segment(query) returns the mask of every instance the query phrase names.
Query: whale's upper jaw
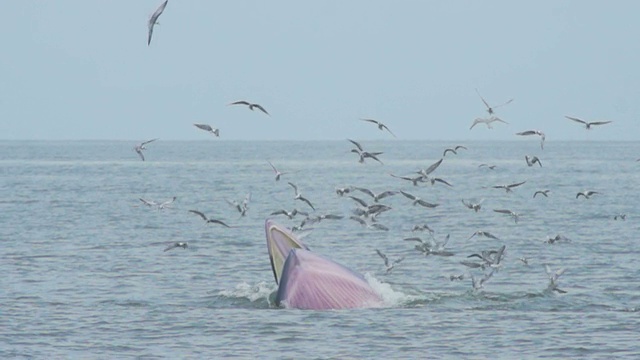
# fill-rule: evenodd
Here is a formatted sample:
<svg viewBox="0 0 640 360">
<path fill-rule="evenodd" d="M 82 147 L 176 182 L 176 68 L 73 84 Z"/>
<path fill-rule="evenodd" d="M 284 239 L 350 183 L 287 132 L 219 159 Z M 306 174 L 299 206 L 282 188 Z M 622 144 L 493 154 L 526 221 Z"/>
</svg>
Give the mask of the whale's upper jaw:
<svg viewBox="0 0 640 360">
<path fill-rule="evenodd" d="M 309 248 L 288 229 L 277 224 L 268 218 L 265 222 L 265 227 L 268 251 L 272 269 L 276 283 L 279 284 L 282 274 L 282 270 L 287 257 L 292 249 L 302 249 L 309 250 Z"/>
</svg>

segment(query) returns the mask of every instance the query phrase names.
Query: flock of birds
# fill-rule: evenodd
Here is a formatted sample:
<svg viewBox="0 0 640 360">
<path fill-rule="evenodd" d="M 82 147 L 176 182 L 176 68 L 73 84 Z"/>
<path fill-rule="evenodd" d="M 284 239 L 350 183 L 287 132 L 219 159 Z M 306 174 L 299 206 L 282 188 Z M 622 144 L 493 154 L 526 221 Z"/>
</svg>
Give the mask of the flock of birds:
<svg viewBox="0 0 640 360">
<path fill-rule="evenodd" d="M 409 204 L 431 209 L 436 208 L 439 204 L 427 201 L 406 190 L 389 190 L 378 192 L 362 187 L 348 186 L 334 189 L 337 195 L 352 200 L 355 206 L 347 218 L 366 228 L 381 231 L 390 231 L 377 218 L 393 208 L 381 202 L 398 194 L 409 200 Z M 459 264 L 469 269 L 468 275 L 474 290 L 482 289 L 485 283 L 500 269 L 504 261 L 506 246 L 504 245 L 496 249 L 487 249 L 469 255 Z M 309 229 L 309 226 L 327 220 L 340 220 L 347 217 L 340 214 L 314 214 L 316 207 L 308 197 L 304 196 L 299 187 L 289 180 L 287 184 L 293 189 L 292 199 L 308 209 L 282 209 L 271 212 L 268 216 L 283 216 L 290 220 L 302 217 L 299 224 L 290 228 L 295 232 L 302 232 Z M 450 237 L 447 234 L 441 242 L 436 239 L 434 231 L 427 223 L 413 226 L 412 232 L 424 232 L 428 237 L 412 236 L 403 240 L 416 243 L 413 249 L 425 256 L 435 256 L 450 257 L 456 254 L 446 248 Z M 453 187 L 451 183 L 433 175 L 448 154 L 457 155 L 460 150 L 469 150 L 461 144 L 443 151 L 442 158 L 424 169 L 420 169 L 412 175 L 402 176 L 389 173 L 391 177 L 399 179 L 414 186 L 440 184 L 444 186 Z M 380 158 L 383 152 L 366 150 L 362 144 L 352 139 L 346 139 L 353 146 L 349 151 L 357 155 L 358 163 L 364 163 L 369 159 L 384 164 Z M 558 287 L 559 278 L 565 271 L 564 267 L 553 272 L 547 265 L 545 269 L 549 278 L 548 290 L 563 293 L 567 292 Z M 242 201 L 226 200 L 241 216 L 245 216 L 249 208 L 252 193 L 248 193 Z M 379 249 L 375 249 L 376 254 L 383 259 L 386 275 L 404 260 L 405 256 L 392 260 Z M 228 228 L 233 228 L 221 219 L 211 218 L 200 211 L 191 209 L 189 213 L 196 215 L 203 220 L 205 224 L 215 224 Z M 160 210 L 170 207 L 176 198 L 161 202 L 140 198 L 139 200 L 146 206 Z M 273 173 L 274 181 L 279 182 L 284 176 L 295 173 L 280 171 L 271 161 L 266 160 L 265 171 L 269 168 Z M 496 121 L 507 123 L 495 117 L 495 108 L 511 103 L 513 99 L 493 108 L 480 96 L 491 117 L 487 124 Z M 494 185 L 490 188 L 501 189 L 509 193 L 527 182 L 523 181 L 514 183 Z M 461 203 L 467 208 L 475 212 L 481 211 L 483 200 L 476 202 L 462 198 Z M 378 129 L 396 137 L 386 124 L 373 119 L 360 119 L 361 121 L 374 124 Z M 509 216 L 516 224 L 519 220 L 520 214 L 508 209 L 493 209 L 493 212 Z M 156 138 L 142 142 L 133 148 L 144 162 L 143 151 L 148 150 L 145 146 L 159 139 Z M 537 135 L 541 137 L 541 149 L 544 149 L 545 134 L 539 130 L 529 130 L 515 134 L 521 136 Z M 260 105 L 243 100 L 234 102 L 228 105 L 245 105 L 252 110 L 256 108 L 268 115 L 267 111 Z M 468 238 L 483 237 L 500 241 L 498 237 L 486 231 L 476 231 Z M 546 243 L 551 244 L 571 241 L 564 236 L 559 234 L 554 237 L 548 237 Z M 193 124 L 198 128 L 219 137 L 219 131 L 206 124 Z M 526 155 L 525 159 L 528 166 L 536 165 L 543 167 L 539 157 Z M 571 120 L 584 123 L 587 129 L 594 125 L 603 125 L 611 121 L 585 122 L 576 118 L 566 117 Z M 188 242 L 175 242 L 168 245 L 164 251 L 188 247 Z M 577 192 L 576 198 L 583 197 L 587 199 L 599 192 L 592 190 Z M 534 191 L 533 198 L 540 196 L 549 197 L 550 189 Z M 449 275 L 449 281 L 459 281 L 465 279 L 465 273 Z M 626 214 L 615 215 L 614 220 L 625 220 Z M 525 265 L 529 265 L 529 259 L 522 257 L 518 259 Z M 356 194 L 366 195 L 371 201 L 364 200 Z M 496 168 L 492 165 L 482 164 L 478 167 Z M 475 119 L 473 125 L 479 123 L 481 119 Z M 482 272 L 474 274 L 471 270 Z"/>
<path fill-rule="evenodd" d="M 304 236 L 310 225 L 317 224 L 326 220 L 340 220 L 346 218 L 366 228 L 378 231 L 390 231 L 378 219 L 385 213 L 392 210 L 391 206 L 381 203 L 386 199 L 399 195 L 408 200 L 408 204 L 430 209 L 437 208 L 439 204 L 427 201 L 406 190 L 387 190 L 378 193 L 364 187 L 350 186 L 336 188 L 336 194 L 353 202 L 354 207 L 348 217 L 341 214 L 315 214 L 316 208 L 311 199 L 303 195 L 300 187 L 289 180 L 287 184 L 292 188 L 292 199 L 299 202 L 305 209 L 282 209 L 271 212 L 268 216 L 283 216 L 290 220 L 302 218 L 299 224 L 291 227 L 292 231 L 299 232 L 299 236 Z M 449 281 L 461 281 L 468 273 L 473 290 L 481 289 L 500 269 L 507 254 L 506 244 L 494 249 L 486 249 L 469 255 L 458 263 L 468 269 L 467 273 L 449 275 Z M 402 239 L 408 242 L 415 243 L 414 250 L 425 256 L 451 257 L 456 254 L 446 248 L 451 236 L 447 235 L 440 241 L 436 239 L 435 232 L 428 224 L 418 224 L 411 229 L 413 233 L 424 233 L 428 236 L 412 236 Z M 426 168 L 409 175 L 388 174 L 413 186 L 428 185 L 453 186 L 450 182 L 432 175 L 449 154 L 457 155 L 460 150 L 469 150 L 463 144 L 443 150 L 442 158 Z M 476 118 L 468 129 L 472 130 L 479 124 L 484 124 L 489 130 L 496 124 L 509 124 L 496 115 L 496 109 L 512 104 L 513 98 L 492 107 L 476 89 L 477 94 L 484 105 L 489 116 Z M 362 164 L 369 160 L 385 165 L 381 159 L 383 152 L 367 149 L 360 143 L 354 140 L 347 139 L 353 147 L 349 151 L 357 155 L 357 161 Z M 549 279 L 548 290 L 563 293 L 567 292 L 559 288 L 559 278 L 565 272 L 564 268 L 553 270 L 545 265 L 545 269 Z M 148 46 L 151 42 L 154 26 L 158 24 L 158 19 L 166 8 L 168 0 L 165 0 L 151 16 L 148 23 Z M 226 200 L 241 216 L 245 216 L 249 208 L 252 193 L 248 193 L 242 201 Z M 387 275 L 404 260 L 405 256 L 392 260 L 380 250 L 375 248 L 375 252 L 383 261 Z M 228 228 L 232 227 L 220 219 L 211 218 L 198 210 L 190 209 L 189 213 L 196 215 L 203 220 L 205 224 L 215 224 Z M 177 199 L 173 198 L 162 203 L 143 198 L 139 199 L 144 205 L 159 210 L 167 209 Z M 588 121 L 572 116 L 564 116 L 569 120 L 583 125 L 587 129 L 612 123 L 610 121 Z M 258 110 L 264 114 L 270 116 L 269 112 L 259 104 L 241 100 L 227 104 L 231 106 L 245 106 L 251 111 Z M 544 150 L 545 132 L 535 129 L 514 133 L 518 136 L 538 136 L 540 140 L 540 149 Z M 381 131 L 386 132 L 395 138 L 397 137 L 386 124 L 374 119 L 364 118 L 358 120 L 374 125 Z M 144 152 L 149 144 L 159 139 L 155 138 L 139 143 L 133 148 L 143 162 L 145 160 Z M 282 177 L 294 173 L 280 171 L 273 163 L 267 160 L 265 166 L 269 166 L 277 183 Z M 492 188 L 505 190 L 508 194 L 527 182 L 523 181 L 508 184 L 494 185 Z M 211 134 L 216 137 L 220 137 L 220 130 L 208 124 L 195 123 L 195 127 Z M 462 200 L 462 205 L 475 212 L 481 211 L 483 201 Z M 493 212 L 509 216 L 516 224 L 519 220 L 521 215 L 509 209 L 493 209 Z M 536 156 L 525 155 L 526 166 L 543 166 L 541 160 Z M 476 231 L 469 238 L 484 237 L 500 241 L 498 237 L 486 231 Z M 559 234 L 554 237 L 548 237 L 546 243 L 551 244 L 571 241 L 564 236 Z M 163 251 L 189 247 L 187 242 L 175 242 L 168 245 Z M 576 199 L 582 197 L 588 199 L 597 194 L 595 190 L 587 190 L 576 193 Z M 549 197 L 550 189 L 543 189 L 533 192 L 533 198 L 538 196 Z M 617 214 L 613 220 L 626 220 L 626 214 Z M 518 260 L 525 266 L 529 266 L 529 259 L 522 257 Z M 478 166 L 494 169 L 496 165 L 482 164 Z"/>
</svg>

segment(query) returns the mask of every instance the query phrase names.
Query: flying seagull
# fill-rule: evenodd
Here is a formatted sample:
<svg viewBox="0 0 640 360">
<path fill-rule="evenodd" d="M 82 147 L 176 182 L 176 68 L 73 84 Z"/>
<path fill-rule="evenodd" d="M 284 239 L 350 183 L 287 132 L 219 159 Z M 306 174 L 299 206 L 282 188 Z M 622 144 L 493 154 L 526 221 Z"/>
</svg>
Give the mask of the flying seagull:
<svg viewBox="0 0 640 360">
<path fill-rule="evenodd" d="M 378 129 L 382 131 L 385 130 L 389 132 L 392 136 L 396 137 L 394 133 L 384 124 L 376 120 L 372 119 L 361 119 L 359 120 L 364 121 L 372 123 L 377 125 Z"/>
<path fill-rule="evenodd" d="M 241 101 L 236 101 L 229 104 L 227 105 L 244 105 L 248 106 L 249 109 L 253 111 L 255 107 L 261 111 L 266 114 L 270 116 L 270 115 L 261 105 L 253 103 L 247 102 L 249 101 L 239 100 Z"/>
<path fill-rule="evenodd" d="M 338 188 L 335 189 L 337 195 L 340 196 L 344 196 L 344 194 L 346 194 L 350 193 L 353 189 L 353 187 L 349 186 L 348 187 Z"/>
<path fill-rule="evenodd" d="M 469 275 L 471 276 L 472 286 L 474 290 L 479 290 L 483 288 L 485 282 L 487 282 L 492 276 L 494 272 L 492 271 L 487 274 L 486 274 L 481 278 L 475 278 L 473 274 Z M 462 265 L 466 265 L 468 264 L 464 264 Z"/>
<path fill-rule="evenodd" d="M 551 191 L 548 189 L 544 189 L 546 190 L 539 190 L 535 192 L 534 191 L 533 198 L 534 198 L 539 194 L 544 195 L 542 196 L 548 197 L 548 193 Z"/>
<path fill-rule="evenodd" d="M 564 117 L 568 119 L 582 124 L 583 124 L 587 130 L 590 130 L 592 125 L 602 125 L 607 124 L 613 122 L 611 121 L 601 121 L 591 122 L 587 122 L 581 119 L 573 117 L 567 116 Z"/>
<path fill-rule="evenodd" d="M 500 188 L 505 189 L 505 190 L 507 193 L 512 192 L 512 188 L 514 188 L 523 184 L 527 182 L 525 181 L 523 181 L 523 182 L 506 185 L 497 185 L 492 187 L 495 188 Z"/>
<path fill-rule="evenodd" d="M 405 192 L 401 190 L 400 193 L 410 200 L 412 200 L 412 205 L 414 205 L 418 204 L 424 207 L 430 208 L 434 208 L 438 206 L 440 204 L 434 204 L 427 202 L 412 194 Z"/>
<path fill-rule="evenodd" d="M 175 248 L 182 247 L 180 248 L 186 249 L 188 246 L 189 245 L 185 242 L 175 242 L 164 249 L 164 252 L 171 250 Z"/>
<path fill-rule="evenodd" d="M 542 166 L 541 162 L 537 156 L 533 156 L 529 157 L 528 155 L 525 155 L 525 159 L 528 166 L 530 167 L 534 165 L 535 163 L 539 163 L 538 164 L 541 168 Z"/>
<path fill-rule="evenodd" d="M 386 273 L 389 273 L 392 269 L 404 259 L 404 257 L 401 257 L 397 259 L 393 262 L 390 261 L 387 256 L 377 249 L 375 249 L 376 253 L 382 258 L 385 264 L 386 269 Z"/>
<path fill-rule="evenodd" d="M 626 219 L 626 214 L 618 214 L 613 217 L 614 220 L 618 220 L 619 219 L 623 221 L 627 220 Z"/>
<path fill-rule="evenodd" d="M 458 145 L 454 147 L 456 148 L 449 148 L 445 149 L 443 153 L 443 157 L 445 157 L 448 152 L 451 152 L 457 155 L 457 150 L 462 149 L 467 150 L 466 146 Z"/>
<path fill-rule="evenodd" d="M 502 104 L 491 107 L 483 97 L 482 97 L 476 87 L 476 92 L 483 102 L 487 108 L 486 112 L 487 111 L 490 115 L 493 115 L 494 113 L 494 109 L 504 106 L 512 102 L 515 99 L 511 99 Z"/>
<path fill-rule="evenodd" d="M 364 163 L 364 159 L 366 158 L 370 158 L 375 160 L 382 164 L 384 164 L 376 157 L 382 154 L 384 153 L 382 152 L 372 152 L 364 151 L 362 145 L 355 141 L 350 139 L 346 139 L 353 144 L 353 145 L 357 147 L 350 150 L 350 152 L 356 153 L 359 157 L 359 163 Z"/>
<path fill-rule="evenodd" d="M 270 215 L 284 215 L 291 219 L 299 214 L 303 216 L 308 217 L 309 213 L 302 211 L 298 210 L 294 208 L 292 211 L 288 211 L 284 209 L 272 212 Z"/>
<path fill-rule="evenodd" d="M 468 208 L 473 210 L 476 212 L 480 211 L 480 210 L 482 206 L 482 202 L 485 200 L 483 199 L 478 202 L 479 203 L 474 203 L 467 201 L 466 202 L 463 198 L 462 201 L 462 203 Z"/>
<path fill-rule="evenodd" d="M 235 200 L 232 200 L 226 199 L 227 203 L 233 207 L 239 212 L 241 216 L 245 216 L 248 209 L 248 203 L 250 202 L 251 198 L 251 192 L 249 192 L 241 203 Z"/>
<path fill-rule="evenodd" d="M 205 214 L 199 211 L 195 210 L 189 210 L 189 212 L 193 213 L 200 216 L 205 222 L 205 224 L 212 223 L 216 223 L 224 226 L 229 228 L 232 227 L 228 225 L 222 221 L 221 220 L 213 219 L 208 218 Z"/>
<path fill-rule="evenodd" d="M 376 156 L 378 156 L 384 153 L 380 152 L 368 152 L 364 151 L 359 154 L 360 158 L 358 162 L 363 163 L 365 158 L 370 158 L 375 160 L 381 164 L 383 164 L 383 162 Z"/>
<path fill-rule="evenodd" d="M 519 220 L 520 215 L 510 210 L 506 209 L 495 209 L 492 211 L 499 213 L 507 214 L 513 218 L 515 223 L 518 223 L 518 218 Z"/>
<path fill-rule="evenodd" d="M 552 291 L 555 291 L 559 293 L 566 293 L 566 291 L 558 288 L 558 281 L 559 277 L 567 270 L 564 268 L 562 268 L 554 272 L 551 269 L 548 265 L 545 265 L 545 270 L 549 278 L 549 282 L 548 289 Z"/>
<path fill-rule="evenodd" d="M 587 199 L 589 199 L 592 195 L 597 194 L 598 194 L 598 192 L 589 190 L 587 191 L 578 192 L 576 195 L 576 199 L 580 196 L 582 196 L 586 198 Z"/>
<path fill-rule="evenodd" d="M 271 162 L 267 160 L 267 161 L 272 168 L 275 174 L 275 180 L 278 181 L 279 181 L 281 176 L 287 174 L 286 172 L 280 172 Z"/>
<path fill-rule="evenodd" d="M 146 161 L 145 160 L 143 153 L 143 150 L 147 150 L 146 149 L 145 145 L 157 140 L 159 139 L 157 138 L 155 138 L 141 143 L 140 144 L 135 146 L 134 149 L 138 154 L 142 160 L 142 161 Z"/>
<path fill-rule="evenodd" d="M 541 140 L 541 144 L 540 145 L 542 150 L 544 147 L 544 142 L 546 138 L 545 134 L 541 131 L 537 130 L 528 130 L 526 131 L 516 133 L 516 135 L 525 136 L 533 135 L 537 135 L 540 136 Z"/>
<path fill-rule="evenodd" d="M 163 12 L 169 0 L 165 0 L 156 10 L 150 17 L 149 21 L 148 22 L 148 47 L 150 44 L 154 27 L 157 24 L 159 24 L 158 19 Z"/>
<path fill-rule="evenodd" d="M 480 253 L 475 253 L 468 256 L 466 258 L 476 257 L 480 258 L 483 262 L 480 266 L 474 266 L 467 263 L 462 264 L 471 267 L 477 267 L 486 268 L 487 266 L 493 268 L 500 268 L 506 246 L 507 245 L 503 245 L 497 250 L 493 250 L 487 251 L 485 250 Z"/>
<path fill-rule="evenodd" d="M 217 137 L 219 137 L 219 129 L 215 128 L 212 128 L 210 125 L 206 124 L 195 124 L 193 125 L 200 129 L 211 133 Z"/>
<path fill-rule="evenodd" d="M 397 178 L 408 181 L 411 181 L 414 186 L 418 186 L 418 182 L 425 182 L 425 178 L 421 175 L 415 176 L 417 177 L 400 176 L 389 173 L 389 175 L 395 178 Z"/>
<path fill-rule="evenodd" d="M 477 231 L 473 233 L 468 239 L 469 240 L 475 236 L 482 236 L 493 239 L 498 240 L 500 239 L 488 232 L 484 231 Z"/>
<path fill-rule="evenodd" d="M 470 128 L 470 130 L 476 125 L 480 123 L 485 123 L 488 129 L 492 129 L 493 128 L 491 124 L 491 123 L 496 122 L 501 122 L 507 124 L 509 124 L 508 123 L 495 116 L 492 116 L 488 118 L 476 118 L 472 124 Z"/>
<path fill-rule="evenodd" d="M 315 208 L 309 200 L 302 196 L 302 195 L 298 190 L 297 186 L 294 184 L 290 182 L 287 183 L 294 189 L 295 193 L 294 200 L 298 200 L 302 201 L 306 203 L 314 210 L 315 210 Z"/>
<path fill-rule="evenodd" d="M 152 200 L 148 200 L 143 198 L 139 198 L 140 201 L 145 205 L 151 207 L 155 207 L 159 210 L 161 210 L 170 207 L 170 203 L 171 204 L 178 198 L 175 196 L 171 199 L 161 203 L 158 203 Z"/>
<path fill-rule="evenodd" d="M 413 232 L 420 231 L 427 231 L 432 234 L 434 233 L 434 230 L 429 227 L 428 224 L 424 224 L 422 225 L 414 225 L 411 231 Z"/>
<path fill-rule="evenodd" d="M 377 202 L 382 199 L 391 196 L 395 195 L 399 192 L 397 191 L 393 191 L 391 190 L 382 192 L 377 194 L 370 190 L 365 188 L 357 187 L 353 187 L 353 190 L 356 190 L 364 193 L 370 196 L 374 199 L 374 202 Z"/>
<path fill-rule="evenodd" d="M 547 238 L 544 242 L 549 244 L 553 244 L 557 242 L 571 242 L 571 240 L 565 236 L 564 236 L 560 234 L 555 234 L 557 235 L 553 237 L 547 236 Z"/>
<path fill-rule="evenodd" d="M 432 242 L 433 246 L 429 248 L 425 248 L 425 255 L 432 255 L 448 257 L 453 256 L 456 255 L 452 252 L 445 250 L 445 248 L 450 238 L 450 234 L 447 234 L 442 242 L 435 241 L 435 238 L 431 232 Z"/>
</svg>

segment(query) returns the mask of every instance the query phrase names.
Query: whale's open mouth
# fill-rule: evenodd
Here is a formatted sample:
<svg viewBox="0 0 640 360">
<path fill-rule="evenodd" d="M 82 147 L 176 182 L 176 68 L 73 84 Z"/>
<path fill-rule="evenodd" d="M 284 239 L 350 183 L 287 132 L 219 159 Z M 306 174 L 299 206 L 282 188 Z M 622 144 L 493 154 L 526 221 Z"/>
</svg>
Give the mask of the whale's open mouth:
<svg viewBox="0 0 640 360">
<path fill-rule="evenodd" d="M 272 268 L 276 282 L 279 285 L 275 303 L 280 306 L 303 309 L 334 309 L 357 308 L 380 306 L 382 302 L 381 298 L 369 284 L 363 276 L 340 264 L 313 252 L 292 233 L 287 229 L 278 225 L 271 220 L 267 220 L 265 226 L 268 250 Z"/>
</svg>

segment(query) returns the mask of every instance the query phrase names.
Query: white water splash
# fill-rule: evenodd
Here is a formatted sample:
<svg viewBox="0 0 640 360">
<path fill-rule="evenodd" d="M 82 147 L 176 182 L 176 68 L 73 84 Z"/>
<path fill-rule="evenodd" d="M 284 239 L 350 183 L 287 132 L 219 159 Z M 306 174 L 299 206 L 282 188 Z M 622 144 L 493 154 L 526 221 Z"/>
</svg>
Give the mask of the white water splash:
<svg viewBox="0 0 640 360">
<path fill-rule="evenodd" d="M 366 280 L 376 293 L 382 297 L 384 305 L 390 307 L 401 306 L 407 303 L 421 299 L 421 297 L 414 295 L 407 294 L 393 289 L 390 284 L 382 282 L 369 273 L 365 273 L 364 276 Z"/>
<path fill-rule="evenodd" d="M 235 289 L 231 290 L 224 290 L 220 291 L 218 295 L 227 297 L 232 298 L 245 298 L 253 302 L 262 299 L 269 299 L 270 294 L 277 290 L 277 286 L 273 284 L 262 281 L 254 285 L 251 285 L 245 282 L 236 285 Z"/>
</svg>

